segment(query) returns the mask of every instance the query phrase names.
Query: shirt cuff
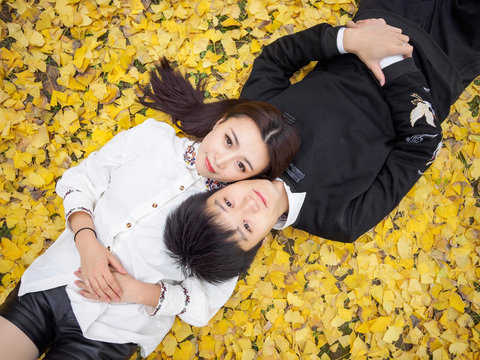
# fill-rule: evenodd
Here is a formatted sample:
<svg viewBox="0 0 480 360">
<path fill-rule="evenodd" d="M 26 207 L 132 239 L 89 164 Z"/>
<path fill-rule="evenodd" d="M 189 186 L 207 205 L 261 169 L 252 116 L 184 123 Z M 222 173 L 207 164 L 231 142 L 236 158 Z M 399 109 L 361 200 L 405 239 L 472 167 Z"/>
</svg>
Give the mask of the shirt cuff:
<svg viewBox="0 0 480 360">
<path fill-rule="evenodd" d="M 71 215 L 76 212 L 80 211 L 84 212 L 88 214 L 93 218 L 93 208 L 91 200 L 87 197 L 80 191 L 76 190 L 68 190 L 63 197 L 63 204 L 65 212 L 66 227 L 71 231 L 71 228 L 68 220 Z"/>
<path fill-rule="evenodd" d="M 403 56 L 401 55 L 392 55 L 394 56 L 389 56 L 384 58 L 380 60 L 379 64 L 382 70 L 384 68 L 400 61 L 404 60 Z"/>
<path fill-rule="evenodd" d="M 341 27 L 338 32 L 337 35 L 337 47 L 340 54 L 345 54 L 347 53 L 344 48 L 343 46 L 343 42 L 344 32 L 346 28 L 345 27 Z"/>
<path fill-rule="evenodd" d="M 146 312 L 151 316 L 158 316 L 162 315 L 173 316 L 182 313 L 185 309 L 187 305 L 187 298 L 190 302 L 188 291 L 186 294 L 185 291 L 185 287 L 178 285 L 173 285 L 163 281 L 162 281 L 157 284 L 162 288 L 158 303 L 156 308 L 152 308 L 151 306 L 145 306 Z"/>
</svg>

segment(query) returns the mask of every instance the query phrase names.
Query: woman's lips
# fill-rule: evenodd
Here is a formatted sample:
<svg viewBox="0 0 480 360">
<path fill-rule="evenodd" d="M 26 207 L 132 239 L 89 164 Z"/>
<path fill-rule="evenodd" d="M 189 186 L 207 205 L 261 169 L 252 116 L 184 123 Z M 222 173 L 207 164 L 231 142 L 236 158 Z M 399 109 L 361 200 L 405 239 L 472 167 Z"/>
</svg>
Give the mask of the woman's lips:
<svg viewBox="0 0 480 360">
<path fill-rule="evenodd" d="M 261 193 L 255 190 L 254 191 L 256 194 L 261 200 L 265 206 L 266 207 L 267 207 L 267 203 L 266 200 Z"/>
<path fill-rule="evenodd" d="M 210 162 L 207 156 L 205 159 L 205 165 L 208 171 L 212 173 L 215 173 L 215 171 Z"/>
</svg>

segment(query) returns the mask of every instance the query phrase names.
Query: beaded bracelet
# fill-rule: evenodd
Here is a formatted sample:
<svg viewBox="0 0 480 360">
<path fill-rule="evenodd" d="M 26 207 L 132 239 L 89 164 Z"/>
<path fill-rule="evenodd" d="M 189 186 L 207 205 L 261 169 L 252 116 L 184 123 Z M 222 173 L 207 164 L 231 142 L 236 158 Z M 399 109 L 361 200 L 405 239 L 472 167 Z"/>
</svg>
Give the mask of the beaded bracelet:
<svg viewBox="0 0 480 360">
<path fill-rule="evenodd" d="M 87 230 L 85 229 L 91 230 L 94 234 L 96 238 L 97 236 L 97 235 L 94 229 L 89 227 L 86 227 L 82 228 L 76 231 L 74 235 L 74 242 L 76 242 L 76 238 L 77 234 L 83 230 Z"/>
<path fill-rule="evenodd" d="M 161 287 L 161 292 L 160 294 L 158 303 L 153 312 L 151 315 L 152 316 L 156 315 L 160 309 L 162 305 L 165 298 L 166 288 L 165 284 L 161 281 L 157 284 Z"/>
</svg>

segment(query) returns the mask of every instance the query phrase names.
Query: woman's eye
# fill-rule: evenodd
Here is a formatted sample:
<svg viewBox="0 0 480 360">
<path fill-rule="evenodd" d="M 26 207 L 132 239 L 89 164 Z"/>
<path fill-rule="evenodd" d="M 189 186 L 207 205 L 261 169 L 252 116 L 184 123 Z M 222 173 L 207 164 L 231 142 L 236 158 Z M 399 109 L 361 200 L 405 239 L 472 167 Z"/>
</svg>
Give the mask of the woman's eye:
<svg viewBox="0 0 480 360">
<path fill-rule="evenodd" d="M 246 167 L 245 166 L 242 162 L 238 162 L 238 166 L 242 172 L 245 172 L 246 171 Z"/>
<path fill-rule="evenodd" d="M 245 220 L 243 223 L 245 229 L 249 232 L 251 232 L 251 228 L 247 222 Z"/>
<path fill-rule="evenodd" d="M 231 139 L 228 135 L 224 136 L 226 137 L 226 142 L 228 146 L 232 146 L 233 143 Z"/>
<path fill-rule="evenodd" d="M 225 199 L 225 202 L 226 206 L 231 207 L 232 207 L 232 204 L 229 200 Z"/>
</svg>

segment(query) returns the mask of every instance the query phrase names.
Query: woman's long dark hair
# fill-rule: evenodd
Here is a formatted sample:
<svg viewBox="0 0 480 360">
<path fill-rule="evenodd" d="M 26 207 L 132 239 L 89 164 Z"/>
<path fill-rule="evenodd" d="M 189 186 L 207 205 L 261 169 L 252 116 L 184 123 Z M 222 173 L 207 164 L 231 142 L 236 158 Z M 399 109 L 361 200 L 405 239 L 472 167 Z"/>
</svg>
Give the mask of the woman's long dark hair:
<svg viewBox="0 0 480 360">
<path fill-rule="evenodd" d="M 205 81 L 199 81 L 195 88 L 189 80 L 177 70 L 173 69 L 167 59 L 163 58 L 150 73 L 150 83 L 151 89 L 147 88 L 142 89 L 145 95 L 144 99 L 140 99 L 140 103 L 145 106 L 159 110 L 170 115 L 173 121 L 185 134 L 201 140 L 209 133 L 220 119 L 242 116 L 249 116 L 257 125 L 268 149 L 270 161 L 269 165 L 260 176 L 270 179 L 278 177 L 293 160 L 300 145 L 300 139 L 297 129 L 289 123 L 289 119 L 276 107 L 267 103 L 241 99 L 230 99 L 204 103 L 204 95 Z"/>
</svg>

